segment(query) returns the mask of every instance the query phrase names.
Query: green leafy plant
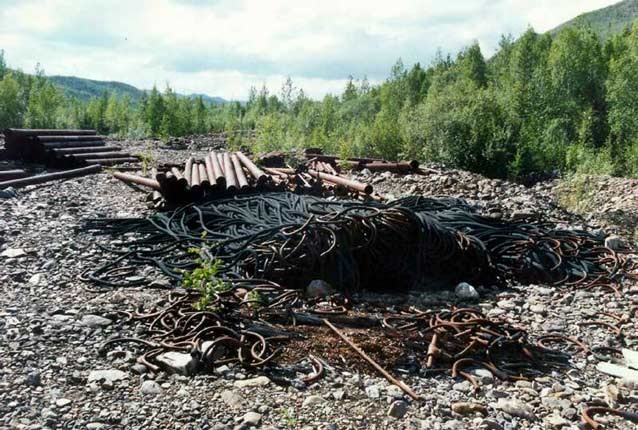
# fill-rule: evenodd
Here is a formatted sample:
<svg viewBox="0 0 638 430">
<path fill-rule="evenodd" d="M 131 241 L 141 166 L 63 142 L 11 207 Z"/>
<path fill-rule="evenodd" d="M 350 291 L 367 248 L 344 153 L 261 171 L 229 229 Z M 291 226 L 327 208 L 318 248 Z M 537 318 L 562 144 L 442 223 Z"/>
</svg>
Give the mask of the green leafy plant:
<svg viewBox="0 0 638 430">
<path fill-rule="evenodd" d="M 263 304 L 263 298 L 259 291 L 255 290 L 252 290 L 247 294 L 246 299 L 251 307 L 256 309 L 257 308 L 261 307 Z"/>
<path fill-rule="evenodd" d="M 208 309 L 215 299 L 217 294 L 228 291 L 230 287 L 217 277 L 221 265 L 221 261 L 217 259 L 212 260 L 207 257 L 203 249 L 193 247 L 188 250 L 191 253 L 199 255 L 195 262 L 200 266 L 189 272 L 184 272 L 184 278 L 182 282 L 183 287 L 197 291 L 200 295 L 200 299 L 192 306 L 199 311 Z"/>
<path fill-rule="evenodd" d="M 293 408 L 289 407 L 284 409 L 281 412 L 281 419 L 284 424 L 288 427 L 295 428 L 297 424 L 297 417 Z"/>
<path fill-rule="evenodd" d="M 143 176 L 144 175 L 146 175 L 151 166 L 155 163 L 156 159 L 152 154 L 151 151 L 151 146 L 147 145 L 144 153 L 140 155 L 141 159 Z"/>
</svg>

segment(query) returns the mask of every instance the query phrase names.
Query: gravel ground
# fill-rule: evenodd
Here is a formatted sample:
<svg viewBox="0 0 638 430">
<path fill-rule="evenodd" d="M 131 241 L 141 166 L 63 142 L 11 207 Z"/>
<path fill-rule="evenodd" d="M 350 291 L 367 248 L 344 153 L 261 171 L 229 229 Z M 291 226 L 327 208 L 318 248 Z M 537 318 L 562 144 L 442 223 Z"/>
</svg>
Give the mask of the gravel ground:
<svg viewBox="0 0 638 430">
<path fill-rule="evenodd" d="M 424 398 L 416 402 L 363 366 L 355 370 L 332 367 L 328 375 L 309 387 L 294 383 L 279 385 L 265 376 L 236 367 L 220 368 L 212 375 L 185 376 L 150 373 L 135 361 L 135 350 L 99 355 L 98 346 L 111 336 L 134 335 L 138 327 L 118 321 L 117 312 L 153 302 L 167 294 L 159 289 L 130 289 L 96 293 L 77 278 L 86 269 L 108 257 L 77 229 L 82 219 L 95 216 L 138 216 L 149 212 L 143 195 L 104 174 L 25 189 L 19 197 L 0 201 L 0 428 L 34 429 L 45 428 L 104 429 L 108 428 L 265 429 L 546 429 L 581 429 L 580 412 L 585 405 L 600 404 L 638 410 L 638 381 L 599 373 L 595 356 L 573 355 L 570 369 L 528 381 L 506 382 L 495 380 L 489 372 L 475 370 L 482 389 L 474 393 L 469 382 L 446 375 L 403 374 L 400 369 L 391 369 Z M 539 285 L 516 286 L 499 292 L 478 288 L 481 298 L 464 304 L 478 306 L 491 317 L 500 318 L 529 331 L 534 337 L 551 332 L 577 337 L 589 346 L 600 345 L 638 349 L 638 325 L 632 311 L 638 304 L 638 286 L 627 283 L 620 298 L 608 290 L 585 291 Z M 384 194 L 398 196 L 403 194 L 450 195 L 465 197 L 482 211 L 496 217 L 514 217 L 541 214 L 570 225 L 586 225 L 594 229 L 606 224 L 591 215 L 587 221 L 563 211 L 553 200 L 554 181 L 527 188 L 451 169 L 422 176 L 362 175 Z M 577 325 L 605 311 L 628 317 L 621 338 L 605 327 Z M 452 291 L 415 293 L 383 298 L 387 301 L 424 304 L 437 300 L 458 301 Z M 151 153 L 155 160 L 185 160 L 186 152 L 167 149 Z M 609 428 L 633 428 L 629 422 L 614 421 Z M 145 148 L 148 144 L 136 141 L 135 147 Z"/>
</svg>

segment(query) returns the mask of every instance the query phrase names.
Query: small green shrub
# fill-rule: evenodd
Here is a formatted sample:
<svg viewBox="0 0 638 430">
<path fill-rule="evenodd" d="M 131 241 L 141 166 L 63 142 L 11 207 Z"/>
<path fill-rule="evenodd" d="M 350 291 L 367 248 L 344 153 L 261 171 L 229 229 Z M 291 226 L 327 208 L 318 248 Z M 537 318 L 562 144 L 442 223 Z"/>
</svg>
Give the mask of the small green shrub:
<svg viewBox="0 0 638 430">
<path fill-rule="evenodd" d="M 184 278 L 182 282 L 182 287 L 195 290 L 201 295 L 200 300 L 192 306 L 199 311 L 208 309 L 215 299 L 217 294 L 229 291 L 230 286 L 217 277 L 221 265 L 221 261 L 217 259 L 211 261 L 205 256 L 202 249 L 194 248 L 190 248 L 188 252 L 199 255 L 195 261 L 200 265 L 191 272 L 184 272 Z"/>
</svg>

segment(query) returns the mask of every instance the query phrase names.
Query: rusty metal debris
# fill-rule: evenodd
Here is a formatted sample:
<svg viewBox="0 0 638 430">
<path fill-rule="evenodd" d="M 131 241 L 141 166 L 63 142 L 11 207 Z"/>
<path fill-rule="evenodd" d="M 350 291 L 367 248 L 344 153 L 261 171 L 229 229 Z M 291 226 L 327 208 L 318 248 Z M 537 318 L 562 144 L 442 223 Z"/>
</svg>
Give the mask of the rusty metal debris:
<svg viewBox="0 0 638 430">
<path fill-rule="evenodd" d="M 358 354 L 380 373 L 390 382 L 398 387 L 402 390 L 414 400 L 420 400 L 420 396 L 417 394 L 408 386 L 402 381 L 396 378 L 389 373 L 353 342 L 349 338 L 326 319 L 322 321 Z"/>
<path fill-rule="evenodd" d="M 597 414 L 607 414 L 617 416 L 629 421 L 635 424 L 638 424 L 638 413 L 629 412 L 611 408 L 605 407 L 596 407 L 590 407 L 583 409 L 582 414 L 581 414 L 584 422 L 593 429 L 596 430 L 603 426 L 593 418 Z"/>
<path fill-rule="evenodd" d="M 266 365 L 304 334 L 291 328 L 301 324 L 328 325 L 323 320 L 388 336 L 419 357 L 422 366 L 433 371 L 444 369 L 479 386 L 468 368 L 484 367 L 498 378 L 513 380 L 530 378 L 566 365 L 569 355 L 564 344 L 576 346 L 576 352 L 590 353 L 589 348 L 579 340 L 559 335 L 541 336 L 535 344 L 524 330 L 487 317 L 477 309 L 448 307 L 436 310 L 404 309 L 392 312 L 382 308 L 375 311 L 381 319 L 355 313 L 348 295 L 362 285 L 371 290 L 407 290 L 415 285 L 442 280 L 453 284 L 461 280 L 483 282 L 538 279 L 572 288 L 614 284 L 622 280 L 635 265 L 629 256 L 605 248 L 603 239 L 583 231 L 562 231 L 544 222 L 493 220 L 476 215 L 468 204 L 458 199 L 409 197 L 386 204 L 348 200 L 329 200 L 311 196 L 272 192 L 212 200 L 142 219 L 101 219 L 88 221 L 84 227 L 96 234 L 125 235 L 126 240 L 116 259 L 83 274 L 83 279 L 104 287 L 134 286 L 145 283 L 137 271 L 150 264 L 178 282 L 184 281 L 184 273 L 197 269 L 203 261 L 220 263 L 214 281 L 224 286 L 209 293 L 194 291 L 173 295 L 166 306 L 146 314 L 130 314 L 130 318 L 146 320 L 153 335 L 141 360 L 150 366 L 158 366 L 154 357 L 168 350 L 194 350 L 205 368 L 231 361 L 253 367 Z M 323 304 L 304 297 L 301 292 L 312 278 L 327 281 L 345 294 Z M 202 172 L 191 159 L 185 173 L 193 184 L 201 184 Z M 218 166 L 235 166 L 240 157 L 216 156 Z M 321 375 L 320 365 L 312 359 L 313 372 L 305 379 L 312 381 Z M 227 182 L 240 189 L 243 180 L 224 173 Z M 599 317 L 609 317 L 618 328 L 626 320 L 611 313 Z M 290 171 L 265 168 L 264 173 L 288 175 Z M 364 348 L 355 349 L 382 367 Z M 196 310 L 204 297 L 208 303 L 203 310 Z M 261 173 L 245 171 L 256 181 Z M 173 174 L 176 182 L 187 180 Z M 216 163 L 208 162 L 214 172 Z"/>
</svg>

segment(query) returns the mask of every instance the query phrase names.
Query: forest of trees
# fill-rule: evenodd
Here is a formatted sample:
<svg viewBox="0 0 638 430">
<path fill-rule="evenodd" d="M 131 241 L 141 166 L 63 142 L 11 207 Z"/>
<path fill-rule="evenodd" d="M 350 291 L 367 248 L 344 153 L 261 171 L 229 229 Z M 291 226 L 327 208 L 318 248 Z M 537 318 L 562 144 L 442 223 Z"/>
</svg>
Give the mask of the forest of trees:
<svg viewBox="0 0 638 430">
<path fill-rule="evenodd" d="M 179 97 L 168 86 L 163 93 L 154 88 L 135 106 L 128 98 L 110 94 L 84 102 L 67 98 L 45 78 L 38 66 L 34 76 L 8 69 L 0 54 L 0 127 L 73 127 L 98 129 L 101 133 L 137 137 L 152 136 L 163 137 L 226 131 L 232 136 L 241 136 L 233 131 L 255 129 L 255 136 L 250 140 L 232 139 L 232 145 L 246 145 L 258 151 L 312 147 L 343 155 L 381 156 L 388 159 L 411 158 L 442 163 L 496 177 L 522 179 L 533 173 L 558 171 L 638 176 L 638 21 L 634 26 L 601 42 L 598 35 L 588 28 L 566 28 L 554 37 L 538 34 L 529 28 L 516 42 L 510 37 L 501 37 L 499 51 L 489 60 L 485 59 L 478 44 L 471 45 L 454 57 L 441 54 L 427 67 L 416 64 L 406 69 L 400 59 L 392 68 L 389 78 L 379 85 L 370 85 L 366 79 L 350 79 L 341 95 L 326 95 L 320 102 L 310 99 L 288 79 L 277 93 L 252 88 L 248 101 L 209 105 L 198 98 Z"/>
</svg>

